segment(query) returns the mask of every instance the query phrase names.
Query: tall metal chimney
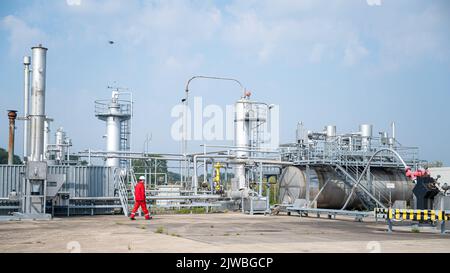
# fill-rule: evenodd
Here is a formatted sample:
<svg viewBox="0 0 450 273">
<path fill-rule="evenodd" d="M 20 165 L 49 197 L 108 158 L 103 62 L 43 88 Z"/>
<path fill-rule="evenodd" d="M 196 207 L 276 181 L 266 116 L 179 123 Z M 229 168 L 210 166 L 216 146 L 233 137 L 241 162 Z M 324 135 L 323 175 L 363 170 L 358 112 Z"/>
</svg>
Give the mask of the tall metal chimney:
<svg viewBox="0 0 450 273">
<path fill-rule="evenodd" d="M 31 146 L 31 161 L 39 161 L 43 159 L 44 151 L 44 131 L 45 109 L 45 100 L 46 78 L 46 60 L 47 48 L 46 48 L 39 45 L 32 48 L 32 72 L 31 113 L 30 117 L 31 123 L 31 130 L 30 134 Z"/>
<path fill-rule="evenodd" d="M 29 110 L 29 106 L 30 84 L 30 69 L 31 59 L 29 56 L 25 56 L 23 60 L 24 68 L 24 119 L 23 142 L 23 155 L 24 161 L 28 159 L 29 154 L 30 144 L 29 136 L 30 128 L 30 123 L 28 120 Z"/>
<path fill-rule="evenodd" d="M 14 145 L 15 125 L 15 121 L 17 117 L 17 111 L 13 110 L 8 110 L 9 126 L 9 136 L 8 155 L 8 165 L 13 165 L 14 163 Z"/>
</svg>

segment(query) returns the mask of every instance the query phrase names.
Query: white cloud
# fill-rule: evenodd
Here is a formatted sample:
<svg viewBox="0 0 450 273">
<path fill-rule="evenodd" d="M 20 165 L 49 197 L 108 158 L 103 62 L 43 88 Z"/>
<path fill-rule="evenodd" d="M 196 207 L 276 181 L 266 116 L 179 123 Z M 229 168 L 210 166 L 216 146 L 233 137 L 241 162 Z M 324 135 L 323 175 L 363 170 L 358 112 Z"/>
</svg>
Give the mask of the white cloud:
<svg viewBox="0 0 450 273">
<path fill-rule="evenodd" d="M 349 1 L 291 0 L 280 0 L 275 3 L 269 0 L 232 1 L 222 6 L 213 1 L 163 1 L 111 0 L 107 1 L 91 0 L 66 0 L 67 5 L 80 5 L 79 9 L 64 8 L 54 13 L 64 17 L 66 29 L 60 29 L 56 38 L 63 42 L 65 30 L 66 36 L 77 37 L 78 42 L 100 41 L 110 39 L 120 42 L 135 52 L 139 51 L 154 58 L 161 64 L 173 57 L 180 61 L 188 56 L 212 50 L 219 46 L 218 50 L 227 50 L 239 58 L 266 63 L 277 61 L 302 64 L 334 62 L 349 65 L 356 65 L 369 55 L 376 61 L 401 63 L 436 55 L 448 55 L 445 46 L 448 39 L 443 27 L 448 20 L 444 18 L 443 11 L 438 8 L 417 9 L 401 7 L 409 7 L 408 2 L 385 3 L 376 9 Z M 24 28 L 25 35 L 20 35 L 21 31 L 11 32 L 11 39 L 17 44 L 22 44 L 31 37 L 42 37 L 42 33 L 39 29 L 29 26 L 18 18 L 14 17 L 7 22 L 11 29 Z M 371 4 L 378 5 L 379 0 L 368 0 Z"/>
<path fill-rule="evenodd" d="M 43 45 L 47 41 L 45 33 L 38 28 L 32 27 L 27 24 L 22 20 L 12 15 L 8 15 L 1 20 L 1 26 L 6 29 L 9 33 L 8 40 L 10 43 L 10 49 L 12 54 L 16 55 L 27 50 L 31 47 L 38 44 L 42 43 Z"/>
<path fill-rule="evenodd" d="M 344 59 L 343 61 L 344 65 L 351 66 L 358 64 L 362 59 L 366 57 L 369 53 L 368 49 L 366 49 L 356 37 L 352 37 L 354 38 L 350 38 L 348 43 L 345 49 L 344 55 Z"/>
<path fill-rule="evenodd" d="M 313 47 L 309 60 L 313 63 L 319 63 L 321 62 L 323 58 L 324 52 L 326 50 L 326 46 L 324 44 L 320 43 L 313 45 Z"/>
<path fill-rule="evenodd" d="M 386 20 L 380 22 L 377 28 L 373 30 L 373 34 L 380 48 L 379 60 L 388 67 L 395 68 L 403 64 L 408 64 L 425 59 L 433 59 L 437 60 L 446 59 L 448 60 L 450 52 L 448 48 L 449 41 L 448 30 L 449 20 L 447 10 L 434 6 L 428 6 L 427 8 L 414 12 L 406 12 L 400 16 L 392 12 L 385 15 Z"/>
<path fill-rule="evenodd" d="M 317 63 L 334 61 L 349 66 L 358 64 L 370 55 L 374 61 L 374 65 L 384 65 L 395 62 L 397 66 L 426 58 L 448 58 L 449 52 L 447 48 L 449 37 L 444 26 L 449 24 L 444 8 L 433 7 L 433 4 L 423 6 L 417 2 L 403 1 L 394 2 L 385 5 L 379 0 L 368 0 L 368 4 L 380 7 L 374 12 L 370 6 L 358 5 L 350 1 L 306 1 L 284 0 L 276 3 L 266 0 L 250 0 L 248 1 L 235 1 L 227 7 L 229 17 L 223 25 L 224 40 L 228 45 L 235 49 L 235 53 L 247 57 L 251 56 L 265 62 L 279 60 L 301 64 L 306 62 Z M 416 7 L 421 6 L 422 10 Z"/>
</svg>

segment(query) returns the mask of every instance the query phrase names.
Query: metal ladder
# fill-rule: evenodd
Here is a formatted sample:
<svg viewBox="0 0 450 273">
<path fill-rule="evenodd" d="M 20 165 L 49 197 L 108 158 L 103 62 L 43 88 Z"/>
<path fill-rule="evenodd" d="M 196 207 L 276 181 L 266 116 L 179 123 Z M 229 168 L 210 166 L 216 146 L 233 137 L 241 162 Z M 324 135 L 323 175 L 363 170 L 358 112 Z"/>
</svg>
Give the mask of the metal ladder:
<svg viewBox="0 0 450 273">
<path fill-rule="evenodd" d="M 131 133 L 131 128 L 130 120 L 126 120 L 121 122 L 120 127 L 120 150 L 123 151 L 130 151 L 130 141 L 129 141 Z M 127 164 L 129 160 L 125 159 L 120 159 L 120 164 L 122 168 L 126 168 L 130 166 Z"/>
</svg>

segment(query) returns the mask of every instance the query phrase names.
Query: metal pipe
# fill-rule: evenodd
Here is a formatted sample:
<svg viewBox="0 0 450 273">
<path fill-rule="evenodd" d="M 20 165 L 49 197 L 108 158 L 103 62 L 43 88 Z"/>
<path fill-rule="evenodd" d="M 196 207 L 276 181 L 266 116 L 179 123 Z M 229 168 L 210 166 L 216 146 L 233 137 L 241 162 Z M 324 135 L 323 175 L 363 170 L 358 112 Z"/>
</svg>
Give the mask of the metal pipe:
<svg viewBox="0 0 450 273">
<path fill-rule="evenodd" d="M 173 156 L 178 156 L 182 157 L 184 155 L 173 153 L 151 153 L 153 154 L 140 152 L 124 151 L 114 151 L 115 154 L 130 154 L 130 155 L 134 154 L 143 155 L 143 156 L 148 155 L 152 155 L 156 154 L 160 156 L 166 155 Z M 87 153 L 92 153 L 105 154 L 110 153 L 109 151 L 97 150 L 87 149 L 87 150 L 79 152 L 80 154 Z M 160 158 L 162 158 L 161 156 Z"/>
<path fill-rule="evenodd" d="M 219 77 L 213 76 L 206 76 L 198 75 L 190 78 L 187 82 L 185 88 L 185 96 L 182 100 L 185 106 L 185 111 L 183 119 L 183 124 L 184 124 L 183 128 L 182 139 L 182 153 L 186 158 L 187 148 L 188 150 L 187 139 L 187 114 L 189 94 L 189 86 L 191 82 L 195 79 L 206 79 L 215 80 L 232 81 L 236 83 L 241 87 L 242 91 L 242 98 L 246 97 L 246 92 L 244 87 L 240 81 L 236 79 L 232 78 Z M 181 172 L 181 179 L 183 183 L 183 177 L 185 180 L 188 176 L 183 173 L 185 172 Z M 186 162 L 184 162 L 183 171 L 187 168 Z"/>
<path fill-rule="evenodd" d="M 27 160 L 29 148 L 29 123 L 28 119 L 29 109 L 29 103 L 30 83 L 29 85 L 30 77 L 30 69 L 31 59 L 29 56 L 25 56 L 23 60 L 24 68 L 24 113 L 23 146 L 23 156 L 24 160 Z"/>
<path fill-rule="evenodd" d="M 48 159 L 47 157 L 48 151 L 48 147 L 50 144 L 50 122 L 53 120 L 51 119 L 45 119 L 44 124 L 44 150 L 43 157 L 44 159 Z"/>
<path fill-rule="evenodd" d="M 395 122 L 392 122 L 391 127 L 392 125 L 392 137 L 394 140 L 395 142 L 396 136 L 396 126 Z"/>
<path fill-rule="evenodd" d="M 197 165 L 197 159 L 200 158 L 221 158 L 230 159 L 235 158 L 235 156 L 225 155 L 214 155 L 216 156 L 208 155 L 195 155 L 193 158 L 193 173 L 194 171 L 192 178 L 193 190 L 196 195 L 197 193 L 198 184 Z"/>
<path fill-rule="evenodd" d="M 31 101 L 31 161 L 39 161 L 43 158 L 44 130 L 45 108 L 46 73 L 46 55 L 48 49 L 41 45 L 32 48 L 32 61 L 33 59 L 32 68 L 32 81 L 31 88 L 32 86 Z"/>
<path fill-rule="evenodd" d="M 8 155 L 8 165 L 13 165 L 14 163 L 14 143 L 15 125 L 15 121 L 17 117 L 17 111 L 13 110 L 8 110 L 9 126 L 9 136 Z"/>
<path fill-rule="evenodd" d="M 172 161 L 184 161 L 184 159 L 182 158 L 168 158 L 154 157 L 136 156 L 120 155 L 113 152 L 114 153 L 108 154 L 97 154 L 93 153 L 89 154 L 78 154 L 80 158 L 107 158 L 129 159 L 138 159 L 149 160 L 154 159 Z"/>
<path fill-rule="evenodd" d="M 235 150 L 250 151 L 256 151 L 260 153 L 278 153 L 280 152 L 276 150 L 279 148 L 261 147 L 251 147 L 244 149 L 239 149 L 240 147 L 232 145 L 210 145 L 202 144 L 199 146 L 203 147 L 203 146 L 211 148 L 227 148 L 237 151 Z M 295 145 L 297 144 L 292 144 Z M 225 152 L 227 151 L 222 151 Z"/>
</svg>

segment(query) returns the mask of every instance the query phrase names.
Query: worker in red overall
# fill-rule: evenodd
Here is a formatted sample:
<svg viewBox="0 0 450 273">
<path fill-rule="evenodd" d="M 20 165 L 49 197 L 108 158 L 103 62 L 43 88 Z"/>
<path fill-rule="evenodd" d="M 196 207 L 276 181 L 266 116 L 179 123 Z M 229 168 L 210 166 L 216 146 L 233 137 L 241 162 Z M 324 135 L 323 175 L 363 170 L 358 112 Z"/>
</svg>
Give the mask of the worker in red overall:
<svg viewBox="0 0 450 273">
<path fill-rule="evenodd" d="M 135 220 L 135 215 L 140 206 L 145 215 L 145 219 L 148 220 L 152 219 L 147 208 L 146 201 L 145 186 L 144 181 L 145 183 L 145 177 L 141 176 L 136 186 L 135 187 L 135 195 L 134 193 L 135 199 L 135 204 L 130 217 L 131 220 Z"/>
</svg>

